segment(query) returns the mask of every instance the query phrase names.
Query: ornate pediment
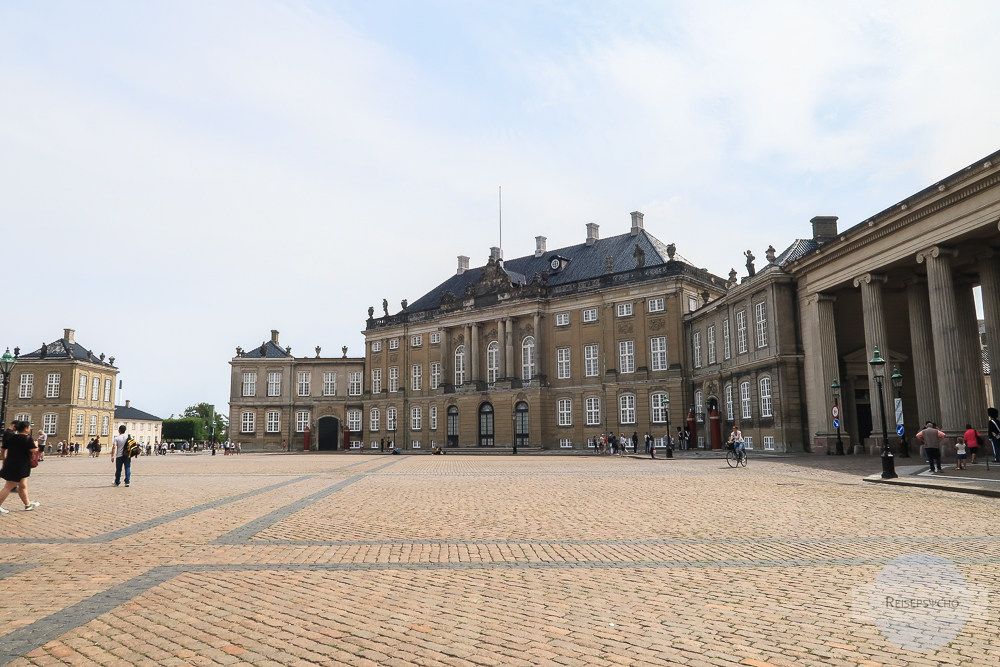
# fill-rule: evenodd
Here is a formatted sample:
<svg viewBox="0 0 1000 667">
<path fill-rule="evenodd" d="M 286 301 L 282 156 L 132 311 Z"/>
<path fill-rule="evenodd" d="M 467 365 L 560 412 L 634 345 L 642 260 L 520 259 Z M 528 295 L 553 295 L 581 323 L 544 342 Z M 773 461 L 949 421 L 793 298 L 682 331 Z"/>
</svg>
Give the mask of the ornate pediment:
<svg viewBox="0 0 1000 667">
<path fill-rule="evenodd" d="M 473 288 L 475 296 L 482 296 L 488 294 L 511 291 L 514 285 L 510 277 L 503 268 L 502 263 L 491 256 L 487 264 L 484 268 L 478 281 Z"/>
</svg>

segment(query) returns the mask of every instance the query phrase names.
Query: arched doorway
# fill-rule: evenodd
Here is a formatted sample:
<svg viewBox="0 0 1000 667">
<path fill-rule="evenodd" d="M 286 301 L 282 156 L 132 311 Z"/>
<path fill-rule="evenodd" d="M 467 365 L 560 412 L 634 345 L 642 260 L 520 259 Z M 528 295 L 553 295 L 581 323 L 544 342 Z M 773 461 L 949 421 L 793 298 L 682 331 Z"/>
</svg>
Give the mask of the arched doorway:
<svg viewBox="0 0 1000 667">
<path fill-rule="evenodd" d="M 494 429 L 495 423 L 493 406 L 489 403 L 483 403 L 479 409 L 479 446 L 483 447 L 494 446 Z"/>
<path fill-rule="evenodd" d="M 318 420 L 318 427 L 317 446 L 318 450 L 323 451 L 337 450 L 340 436 L 340 420 L 334 417 L 323 417 Z"/>
<path fill-rule="evenodd" d="M 447 408 L 447 447 L 456 447 L 459 443 L 459 412 L 457 406 L 452 405 Z"/>
<path fill-rule="evenodd" d="M 527 447 L 529 443 L 529 408 L 527 402 L 521 401 L 516 404 L 515 409 L 515 444 L 519 447 Z"/>
</svg>

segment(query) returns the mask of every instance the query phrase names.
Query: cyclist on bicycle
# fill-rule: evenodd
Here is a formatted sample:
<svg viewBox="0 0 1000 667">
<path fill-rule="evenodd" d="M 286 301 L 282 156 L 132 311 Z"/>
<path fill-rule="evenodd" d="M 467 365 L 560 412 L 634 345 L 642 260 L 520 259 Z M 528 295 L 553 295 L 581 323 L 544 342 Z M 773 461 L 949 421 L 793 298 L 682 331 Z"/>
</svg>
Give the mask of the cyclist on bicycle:
<svg viewBox="0 0 1000 667">
<path fill-rule="evenodd" d="M 745 455 L 744 442 L 741 432 L 735 423 L 734 423 L 732 431 L 728 440 L 728 444 L 732 446 L 737 455 L 741 457 Z"/>
</svg>

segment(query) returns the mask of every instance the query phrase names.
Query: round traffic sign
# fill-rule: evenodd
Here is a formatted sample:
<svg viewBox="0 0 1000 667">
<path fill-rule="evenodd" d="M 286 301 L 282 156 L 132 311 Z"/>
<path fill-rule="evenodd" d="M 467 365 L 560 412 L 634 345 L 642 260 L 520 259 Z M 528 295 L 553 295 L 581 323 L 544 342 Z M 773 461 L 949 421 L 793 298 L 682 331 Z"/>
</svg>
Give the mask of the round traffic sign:
<svg viewBox="0 0 1000 667">
<path fill-rule="evenodd" d="M 840 427 L 840 420 L 834 417 L 833 421 L 833 425 L 835 429 L 839 429 Z"/>
<path fill-rule="evenodd" d="M 898 436 L 903 436 L 904 432 L 904 427 L 901 423 L 900 425 L 897 425 L 896 430 Z"/>
<path fill-rule="evenodd" d="M 832 415 L 834 418 L 838 418 L 840 413 L 839 407 L 835 405 L 835 406 L 832 407 Z"/>
</svg>

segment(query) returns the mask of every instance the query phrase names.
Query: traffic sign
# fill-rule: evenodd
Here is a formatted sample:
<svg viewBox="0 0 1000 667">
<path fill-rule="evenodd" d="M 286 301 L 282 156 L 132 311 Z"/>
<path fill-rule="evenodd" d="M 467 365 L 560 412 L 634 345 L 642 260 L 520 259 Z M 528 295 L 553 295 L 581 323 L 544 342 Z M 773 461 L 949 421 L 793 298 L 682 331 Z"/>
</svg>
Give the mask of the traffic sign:
<svg viewBox="0 0 1000 667">
<path fill-rule="evenodd" d="M 904 426 L 901 424 L 896 427 L 896 431 L 898 436 L 903 436 L 904 432 Z"/>
<path fill-rule="evenodd" d="M 839 407 L 835 405 L 835 406 L 832 407 L 832 415 L 834 418 L 838 418 L 840 413 Z"/>
<path fill-rule="evenodd" d="M 840 427 L 840 420 L 834 417 L 833 421 L 833 425 L 835 429 L 839 429 Z"/>
</svg>

